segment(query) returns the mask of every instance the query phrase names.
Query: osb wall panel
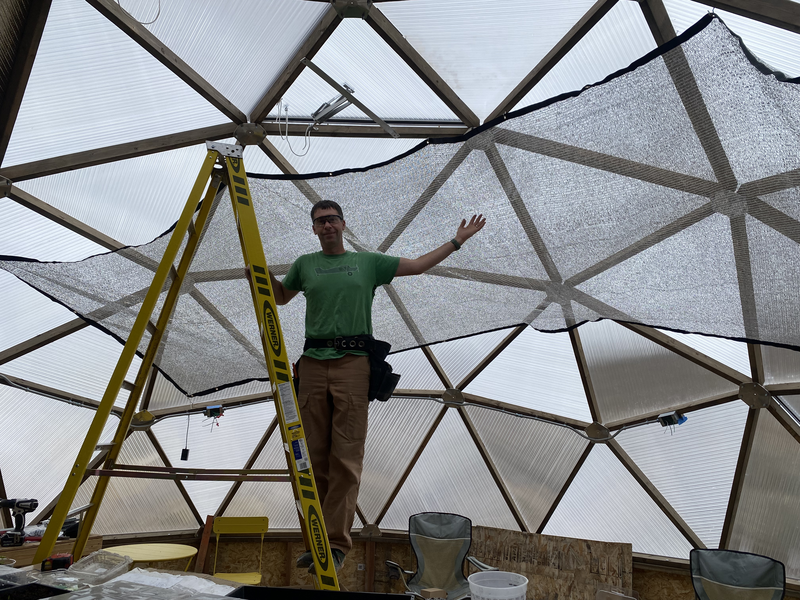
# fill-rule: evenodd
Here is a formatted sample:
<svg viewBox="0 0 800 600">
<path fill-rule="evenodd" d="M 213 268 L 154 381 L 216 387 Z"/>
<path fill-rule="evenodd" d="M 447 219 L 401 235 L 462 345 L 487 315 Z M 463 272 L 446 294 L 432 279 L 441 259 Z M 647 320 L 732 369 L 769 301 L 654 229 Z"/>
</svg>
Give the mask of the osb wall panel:
<svg viewBox="0 0 800 600">
<path fill-rule="evenodd" d="M 483 562 L 501 569 L 522 574 L 528 578 L 527 600 L 595 600 L 598 584 L 612 585 L 630 593 L 632 585 L 632 545 L 628 544 L 581 540 L 512 531 L 486 527 L 472 526 L 472 544 L 469 554 Z"/>
<path fill-rule="evenodd" d="M 639 593 L 640 600 L 696 600 L 692 585 L 691 578 L 688 572 L 684 574 L 663 572 L 646 569 L 633 568 L 633 589 Z"/>
</svg>

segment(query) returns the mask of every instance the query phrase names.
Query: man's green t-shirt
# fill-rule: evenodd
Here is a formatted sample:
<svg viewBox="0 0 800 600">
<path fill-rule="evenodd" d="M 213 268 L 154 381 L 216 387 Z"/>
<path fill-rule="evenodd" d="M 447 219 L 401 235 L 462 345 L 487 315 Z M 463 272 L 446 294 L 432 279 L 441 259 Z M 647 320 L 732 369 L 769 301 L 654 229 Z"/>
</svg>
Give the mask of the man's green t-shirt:
<svg viewBox="0 0 800 600">
<path fill-rule="evenodd" d="M 305 324 L 307 339 L 331 339 L 335 337 L 372 334 L 371 312 L 375 289 L 379 286 L 391 282 L 397 270 L 400 259 L 379 253 L 353 252 L 348 251 L 343 254 L 327 255 L 320 251 L 300 256 L 291 267 L 282 282 L 287 289 L 303 292 L 307 302 Z M 318 348 L 305 351 L 303 355 L 322 360 L 343 357 L 345 353 L 329 348 Z M 361 355 L 366 352 L 354 352 Z"/>
</svg>

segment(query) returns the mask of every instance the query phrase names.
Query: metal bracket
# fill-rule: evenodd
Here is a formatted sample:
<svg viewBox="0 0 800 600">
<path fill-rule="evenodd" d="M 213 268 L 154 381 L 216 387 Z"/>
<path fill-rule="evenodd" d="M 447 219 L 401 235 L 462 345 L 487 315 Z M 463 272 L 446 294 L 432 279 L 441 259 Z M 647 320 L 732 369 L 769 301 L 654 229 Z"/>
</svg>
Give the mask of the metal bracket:
<svg viewBox="0 0 800 600">
<path fill-rule="evenodd" d="M 208 150 L 215 150 L 223 156 L 235 158 L 242 158 L 243 154 L 243 147 L 239 145 L 233 145 L 216 142 L 207 141 L 206 146 Z"/>
<path fill-rule="evenodd" d="M 266 137 L 266 131 L 261 125 L 254 123 L 244 123 L 237 126 L 234 132 L 234 137 L 241 146 L 254 145 L 260 144 Z"/>
<path fill-rule="evenodd" d="M 607 427 L 597 422 L 594 422 L 586 427 L 584 431 L 587 436 L 594 443 L 607 443 L 611 438 L 611 434 Z"/>
<path fill-rule="evenodd" d="M 453 388 L 448 388 L 443 394 L 442 398 L 445 404 L 464 404 L 464 398 L 463 394 L 460 390 Z"/>
<path fill-rule="evenodd" d="M 739 386 L 739 398 L 752 408 L 757 409 L 766 408 L 769 406 L 771 399 L 771 393 L 759 384 L 753 382 L 751 383 L 745 383 Z"/>
<path fill-rule="evenodd" d="M 373 0 L 333 0 L 333 6 L 337 13 L 342 18 L 365 18 L 372 7 Z"/>
<path fill-rule="evenodd" d="M 385 130 L 391 137 L 396 138 L 400 137 L 398 133 L 354 96 L 348 90 L 333 79 L 319 67 L 307 58 L 302 58 L 301 63 L 312 70 L 331 86 L 335 89 Z"/>
<path fill-rule="evenodd" d="M 13 184 L 11 180 L 0 175 L 0 197 L 10 197 L 11 189 Z"/>
</svg>

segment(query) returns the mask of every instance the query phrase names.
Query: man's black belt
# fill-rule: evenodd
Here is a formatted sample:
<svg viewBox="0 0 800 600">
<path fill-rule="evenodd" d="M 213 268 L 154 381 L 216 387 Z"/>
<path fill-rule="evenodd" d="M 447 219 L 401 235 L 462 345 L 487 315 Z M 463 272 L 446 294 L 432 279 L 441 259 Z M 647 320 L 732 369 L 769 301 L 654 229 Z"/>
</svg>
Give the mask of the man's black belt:
<svg viewBox="0 0 800 600">
<path fill-rule="evenodd" d="M 313 348 L 330 348 L 342 351 L 354 350 L 358 351 L 371 352 L 375 349 L 375 338 L 371 335 L 358 335 L 354 336 L 340 336 L 330 339 L 314 339 L 306 338 L 304 346 L 304 351 Z"/>
</svg>

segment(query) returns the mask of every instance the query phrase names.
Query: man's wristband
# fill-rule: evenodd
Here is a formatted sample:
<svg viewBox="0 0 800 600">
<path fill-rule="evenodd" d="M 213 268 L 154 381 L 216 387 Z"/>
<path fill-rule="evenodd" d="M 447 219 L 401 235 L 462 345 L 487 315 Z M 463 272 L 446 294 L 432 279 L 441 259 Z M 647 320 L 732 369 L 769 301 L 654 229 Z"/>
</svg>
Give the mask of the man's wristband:
<svg viewBox="0 0 800 600">
<path fill-rule="evenodd" d="M 460 249 L 461 248 L 461 244 L 454 238 L 449 241 L 454 245 L 456 251 Z"/>
</svg>

